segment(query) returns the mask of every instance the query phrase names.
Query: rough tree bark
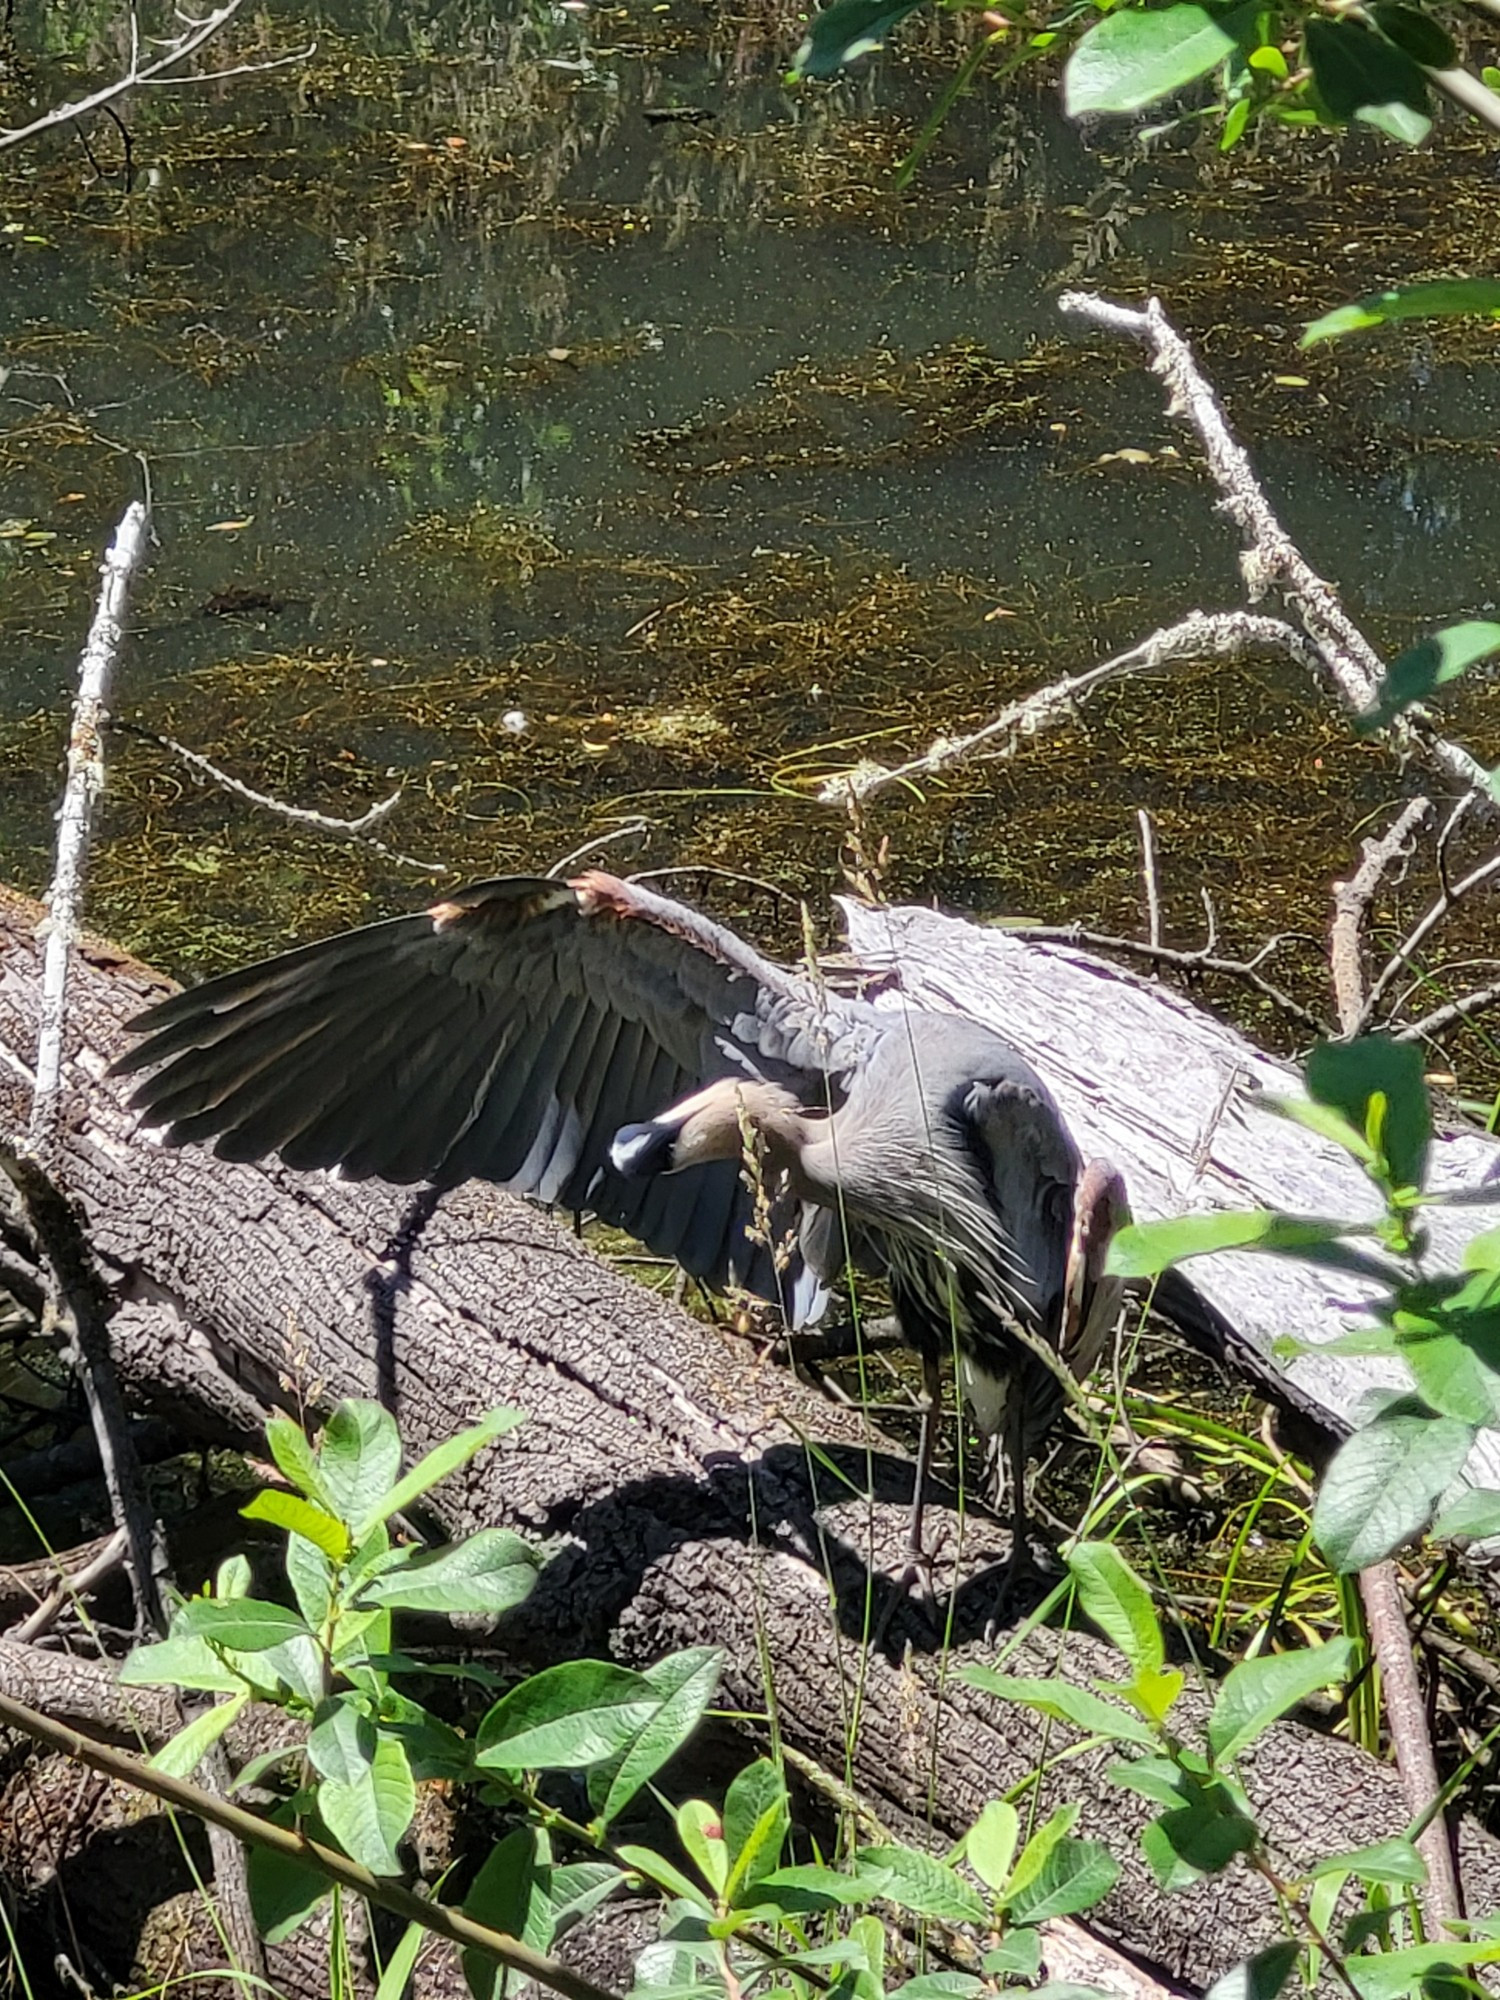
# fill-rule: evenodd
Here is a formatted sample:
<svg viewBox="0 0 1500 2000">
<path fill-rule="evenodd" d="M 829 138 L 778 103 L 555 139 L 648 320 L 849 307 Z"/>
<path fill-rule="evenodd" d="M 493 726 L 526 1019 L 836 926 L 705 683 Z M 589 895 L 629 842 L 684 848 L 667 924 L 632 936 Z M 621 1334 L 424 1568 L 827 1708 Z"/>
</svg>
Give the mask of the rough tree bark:
<svg viewBox="0 0 1500 2000">
<path fill-rule="evenodd" d="M 887 1608 L 900 1558 L 911 1472 L 854 1413 L 835 1409 L 760 1363 L 752 1346 L 696 1321 L 620 1276 L 533 1208 L 478 1186 L 432 1202 L 397 1191 L 220 1162 L 197 1150 L 167 1153 L 135 1134 L 104 1069 L 121 1044 L 119 1024 L 152 988 L 152 975 L 102 946 L 80 964 L 67 1053 L 70 1094 L 58 1163 L 124 1305 L 114 1324 L 122 1374 L 144 1401 L 160 1394 L 208 1435 L 245 1435 L 281 1375 L 294 1375 L 314 1403 L 378 1393 L 396 1410 L 413 1456 L 497 1402 L 520 1404 L 531 1420 L 440 1490 L 441 1515 L 451 1533 L 502 1521 L 539 1538 L 551 1556 L 531 1600 L 504 1621 L 500 1636 L 529 1664 L 592 1651 L 642 1665 L 673 1648 L 709 1640 L 726 1647 L 725 1702 L 764 1713 L 768 1676 L 784 1741 L 851 1782 L 890 1826 L 920 1838 L 925 1821 L 946 1841 L 989 1799 L 1056 1756 L 1069 1733 L 961 1687 L 924 1616 L 897 1594 L 878 1651 L 863 1636 Z M 1200 1985 L 1279 1933 L 1277 1913 L 1259 1880 L 1240 1869 L 1170 1899 L 1159 1892 L 1133 1840 L 1145 1807 L 1106 1783 L 1103 1754 L 1053 1763 L 1041 1782 L 1043 1808 L 1077 1797 L 1084 1831 L 1109 1840 L 1125 1867 L 1097 1928 L 1176 1978 Z M 1395 1775 L 1361 1753 L 1306 1729 L 1281 1726 L 1247 1760 L 1246 1780 L 1272 1838 L 1292 1863 L 1399 1831 L 1404 1817 Z M 20 1121 L 38 998 L 34 906 L 0 894 L 0 1120 Z M 962 1549 L 956 1640 L 972 1656 L 994 1599 L 987 1568 L 1005 1546 L 1000 1529 L 948 1517 L 948 1546 Z M 1089 1636 L 1040 1632 L 1006 1662 L 1012 1673 L 1114 1678 L 1119 1658 Z M 1472 1913 L 1500 1908 L 1500 1846 L 1469 1826 L 1461 1844 Z M 1110 1978 L 1082 1957 L 1079 1932 L 1055 1926 L 1052 1965 L 1066 1977 Z M 808 1437 L 836 1471 L 815 1466 Z"/>
</svg>

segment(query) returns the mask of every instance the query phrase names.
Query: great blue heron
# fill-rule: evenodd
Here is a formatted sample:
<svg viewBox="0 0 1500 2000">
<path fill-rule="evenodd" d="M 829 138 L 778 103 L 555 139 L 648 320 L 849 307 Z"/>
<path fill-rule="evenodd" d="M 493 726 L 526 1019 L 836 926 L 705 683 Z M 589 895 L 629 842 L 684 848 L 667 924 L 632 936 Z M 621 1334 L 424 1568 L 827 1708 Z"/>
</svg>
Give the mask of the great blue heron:
<svg viewBox="0 0 1500 2000">
<path fill-rule="evenodd" d="M 716 1288 L 735 1286 L 781 1305 L 793 1327 L 814 1319 L 847 1262 L 886 1274 L 902 1329 L 924 1358 L 928 1391 L 912 1530 L 915 1549 L 939 1356 L 954 1351 L 977 1424 L 1010 1464 L 1017 1558 L 1025 1559 L 1025 1461 L 1061 1411 L 1065 1367 L 1081 1377 L 1096 1361 L 1119 1301 L 1102 1259 L 1124 1195 L 1112 1169 L 1082 1161 L 1042 1080 L 998 1035 L 968 1020 L 924 1010 L 878 1009 L 776 965 L 694 910 L 596 870 L 570 881 L 508 877 L 467 887 L 423 912 L 356 929 L 207 982 L 156 1005 L 129 1024 L 145 1036 L 114 1068 L 151 1071 L 131 1101 L 171 1144 L 212 1139 L 220 1157 L 246 1161 L 277 1152 L 287 1166 L 447 1187 L 475 1177 L 607 1220 Z"/>
</svg>

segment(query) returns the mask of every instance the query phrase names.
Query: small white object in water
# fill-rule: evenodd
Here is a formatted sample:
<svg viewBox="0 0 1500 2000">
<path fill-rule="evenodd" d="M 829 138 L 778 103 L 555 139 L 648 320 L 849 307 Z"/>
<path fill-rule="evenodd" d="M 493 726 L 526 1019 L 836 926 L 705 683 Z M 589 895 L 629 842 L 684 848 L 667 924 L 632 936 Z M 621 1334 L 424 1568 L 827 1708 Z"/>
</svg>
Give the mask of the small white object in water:
<svg viewBox="0 0 1500 2000">
<path fill-rule="evenodd" d="M 528 719 L 524 712 L 518 709 L 513 709 L 506 712 L 501 719 L 502 726 L 510 735 L 521 736 L 527 732 L 529 725 Z"/>
</svg>

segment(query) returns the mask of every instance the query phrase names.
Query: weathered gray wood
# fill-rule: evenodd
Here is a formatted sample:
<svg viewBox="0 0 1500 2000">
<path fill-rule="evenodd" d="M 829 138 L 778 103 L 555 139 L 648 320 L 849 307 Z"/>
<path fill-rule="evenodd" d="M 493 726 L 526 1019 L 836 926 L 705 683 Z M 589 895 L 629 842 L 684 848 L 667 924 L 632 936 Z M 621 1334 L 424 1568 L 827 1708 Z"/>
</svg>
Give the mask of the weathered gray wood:
<svg viewBox="0 0 1500 2000">
<path fill-rule="evenodd" d="M 1378 1213 L 1379 1201 L 1355 1163 L 1337 1146 L 1255 1103 L 1257 1095 L 1305 1096 L 1295 1070 L 1255 1048 L 1238 1032 L 1177 993 L 1076 949 L 914 908 L 875 909 L 845 901 L 851 949 L 864 966 L 893 974 L 901 992 L 923 1006 L 964 1013 L 993 1027 L 1037 1064 L 1086 1154 L 1112 1158 L 1125 1174 L 1134 1215 L 1141 1220 L 1260 1205 L 1309 1214 L 1354 1218 Z M 1291 1259 L 1240 1252 L 1195 1259 L 1184 1269 L 1193 1286 L 1270 1362 L 1272 1342 L 1287 1333 L 1322 1342 L 1365 1322 L 1358 1304 L 1373 1288 Z M 1494 1184 L 1495 1204 L 1429 1212 L 1434 1254 L 1454 1266 L 1468 1238 L 1500 1222 L 1500 1143 L 1474 1131 L 1441 1135 L 1433 1146 L 1430 1185 L 1445 1192 Z M 1346 1423 L 1372 1384 L 1405 1379 L 1394 1365 L 1334 1355 L 1308 1355 L 1286 1366 L 1291 1380 Z M 1469 1463 L 1471 1478 L 1500 1486 L 1500 1435 L 1485 1433 Z"/>
<path fill-rule="evenodd" d="M 70 1025 L 64 1169 L 118 1289 L 138 1304 L 114 1326 L 126 1372 L 151 1381 L 164 1346 L 196 1344 L 247 1389 L 272 1394 L 278 1373 L 296 1377 L 316 1408 L 343 1394 L 387 1394 L 415 1455 L 498 1401 L 528 1409 L 529 1423 L 444 1486 L 438 1501 L 451 1532 L 503 1521 L 540 1537 L 550 1556 L 533 1598 L 503 1624 L 505 1644 L 533 1663 L 590 1650 L 642 1665 L 672 1648 L 710 1640 L 726 1648 L 724 1703 L 756 1715 L 774 1698 L 782 1739 L 828 1771 L 843 1772 L 895 1831 L 950 1840 L 988 1800 L 1039 1769 L 1041 1810 L 1076 1797 L 1085 1830 L 1109 1840 L 1126 1869 L 1096 1928 L 1178 1977 L 1200 1986 L 1280 1931 L 1265 1885 L 1241 1868 L 1179 1896 L 1161 1896 L 1133 1841 L 1144 1805 L 1106 1783 L 1108 1755 L 1058 1760 L 1067 1732 L 963 1687 L 955 1675 L 990 1614 L 1002 1529 L 946 1516 L 947 1547 L 964 1549 L 952 1652 L 886 1576 L 900 1566 L 910 1474 L 855 1413 L 836 1410 L 761 1363 L 753 1347 L 682 1313 L 605 1266 L 537 1211 L 484 1187 L 457 1191 L 426 1220 L 402 1192 L 219 1162 L 194 1148 L 171 1154 L 143 1141 L 102 1073 L 150 979 L 143 970 L 99 954 L 79 975 Z M 1303 1858 L 1398 1831 L 1406 1818 L 1393 1773 L 1342 1743 L 1288 1726 L 1259 1743 L 1246 1776 L 1279 1852 Z M 37 1003 L 33 911 L 0 895 L 0 1120 L 18 1117 Z M 1087 1636 L 1040 1633 L 1006 1662 L 1013 1673 L 1114 1678 L 1119 1657 Z M 1500 1846 L 1466 1828 L 1463 1845 L 1473 1910 L 1500 1909 Z M 865 1634 L 890 1602 L 883 1646 L 872 1651 Z M 1193 1694 L 1183 1722 L 1202 1716 L 1205 1697 Z M 1078 1933 L 1057 1933 L 1057 1963 Z"/>
</svg>

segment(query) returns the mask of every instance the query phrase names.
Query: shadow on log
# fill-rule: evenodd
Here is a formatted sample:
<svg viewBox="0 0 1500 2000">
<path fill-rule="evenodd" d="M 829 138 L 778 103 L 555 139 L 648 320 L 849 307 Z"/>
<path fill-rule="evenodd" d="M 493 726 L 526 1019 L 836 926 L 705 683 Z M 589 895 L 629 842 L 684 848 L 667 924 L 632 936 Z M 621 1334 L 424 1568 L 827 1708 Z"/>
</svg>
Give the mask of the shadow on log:
<svg viewBox="0 0 1500 2000">
<path fill-rule="evenodd" d="M 632 1284 L 529 1205 L 474 1185 L 441 1200 L 220 1161 L 203 1151 L 165 1152 L 134 1132 L 104 1069 L 123 1044 L 119 1024 L 160 987 L 149 972 L 103 947 L 79 965 L 66 1053 L 68 1094 L 61 1168 L 122 1307 L 113 1322 L 121 1371 L 137 1400 L 210 1439 L 246 1440 L 288 1375 L 320 1406 L 346 1395 L 385 1397 L 414 1457 L 497 1403 L 521 1405 L 530 1421 L 438 1490 L 439 1514 L 454 1535 L 501 1522 L 538 1538 L 550 1559 L 532 1599 L 504 1620 L 500 1638 L 527 1665 L 598 1652 L 641 1667 L 672 1649 L 710 1641 L 726 1648 L 725 1705 L 759 1715 L 773 1698 L 784 1742 L 853 1786 L 894 1832 L 948 1843 L 987 1802 L 1045 1764 L 1040 1808 L 1080 1801 L 1079 1833 L 1107 1840 L 1124 1867 L 1096 1929 L 1171 1977 L 1201 1986 L 1282 1931 L 1269 1892 L 1243 1868 L 1167 1898 L 1138 1850 L 1145 1805 L 1106 1781 L 1112 1750 L 1058 1762 L 1069 1732 L 962 1686 L 928 1622 L 888 1580 L 899 1568 L 912 1473 L 857 1413 L 836 1409 L 758 1360 L 754 1349 Z M 1368 1756 L 1309 1730 L 1286 1724 L 1258 1742 L 1243 1773 L 1265 1829 L 1291 1866 L 1396 1833 L 1406 1819 L 1394 1775 Z M 0 1116 L 22 1123 L 37 1010 L 36 906 L 0 895 Z M 986 1521 L 949 1516 L 945 1547 L 962 1551 L 958 1651 L 978 1655 L 1005 1533 Z M 1090 1636 L 1042 1631 L 1006 1659 L 1012 1674 L 1117 1679 L 1121 1659 Z M 1076 1924 L 1048 1929 L 1052 1976 L 1130 1986 Z M 1500 1846 L 1469 1826 L 1460 1842 L 1472 1915 L 1500 1908 Z M 864 1641 L 890 1604 L 880 1651 Z M 1184 1727 L 1205 1709 L 1199 1698 L 1184 1701 Z"/>
</svg>

